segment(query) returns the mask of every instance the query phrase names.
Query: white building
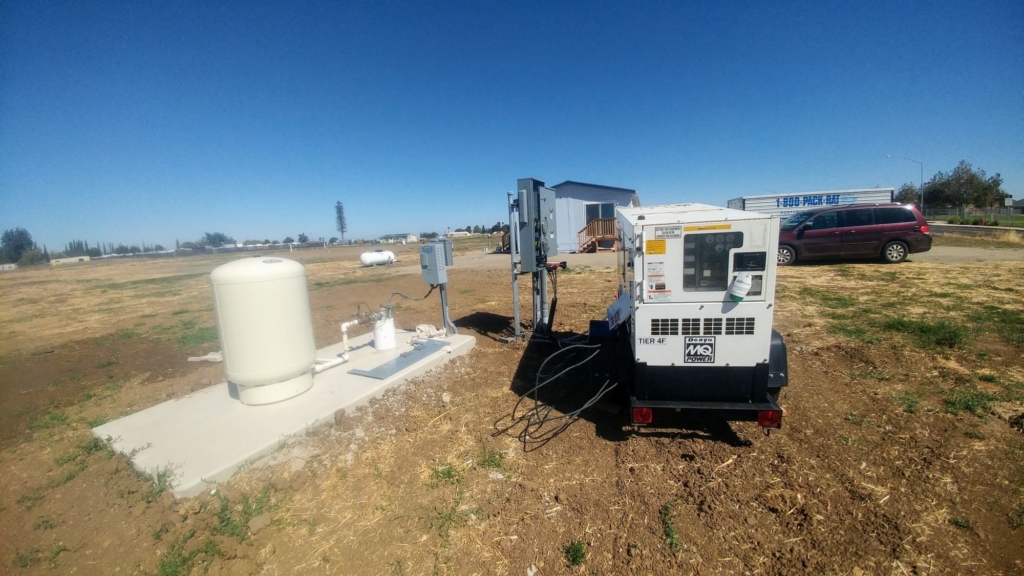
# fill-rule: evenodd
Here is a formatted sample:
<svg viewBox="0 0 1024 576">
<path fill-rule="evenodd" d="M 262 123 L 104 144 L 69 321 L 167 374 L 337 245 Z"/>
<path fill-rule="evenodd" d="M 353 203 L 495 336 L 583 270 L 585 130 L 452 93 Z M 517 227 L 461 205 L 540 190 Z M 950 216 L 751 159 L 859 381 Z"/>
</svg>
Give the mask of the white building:
<svg viewBox="0 0 1024 576">
<path fill-rule="evenodd" d="M 55 266 L 60 265 L 70 264 L 90 261 L 90 256 L 76 256 L 74 257 L 70 257 L 54 259 L 50 260 L 51 265 Z"/>
<path fill-rule="evenodd" d="M 559 252 L 575 252 L 580 250 L 582 242 L 583 250 L 609 248 L 614 244 L 615 216 L 615 207 L 620 206 L 633 207 L 640 206 L 640 201 L 636 191 L 631 189 L 570 181 L 566 181 L 551 187 L 556 193 L 556 234 L 557 248 Z M 587 226 L 598 220 L 593 226 Z"/>
<path fill-rule="evenodd" d="M 420 240 L 417 235 L 413 233 L 400 233 L 396 234 L 390 234 L 382 236 L 379 240 L 381 243 L 398 244 L 416 243 Z"/>
<path fill-rule="evenodd" d="M 0 271 L 11 271 L 17 269 L 17 264 L 11 263 L 7 264 L 0 264 Z"/>
</svg>

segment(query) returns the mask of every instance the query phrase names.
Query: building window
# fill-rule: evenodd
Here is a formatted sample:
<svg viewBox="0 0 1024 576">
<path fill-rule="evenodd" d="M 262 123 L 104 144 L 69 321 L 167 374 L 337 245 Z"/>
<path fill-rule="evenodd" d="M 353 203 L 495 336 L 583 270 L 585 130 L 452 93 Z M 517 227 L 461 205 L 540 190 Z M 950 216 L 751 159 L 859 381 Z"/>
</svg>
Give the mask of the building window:
<svg viewBox="0 0 1024 576">
<path fill-rule="evenodd" d="M 585 205 L 585 215 L 586 223 L 588 224 L 592 221 L 599 218 L 615 218 L 615 203 L 594 203 Z"/>
</svg>

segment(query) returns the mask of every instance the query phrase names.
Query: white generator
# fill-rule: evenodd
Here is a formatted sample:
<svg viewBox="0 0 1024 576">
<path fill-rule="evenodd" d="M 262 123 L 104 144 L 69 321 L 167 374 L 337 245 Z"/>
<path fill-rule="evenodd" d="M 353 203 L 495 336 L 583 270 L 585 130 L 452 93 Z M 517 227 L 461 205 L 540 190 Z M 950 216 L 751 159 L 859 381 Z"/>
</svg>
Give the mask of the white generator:
<svg viewBox="0 0 1024 576">
<path fill-rule="evenodd" d="M 609 310 L 607 322 L 593 322 L 590 341 L 608 344 L 611 360 L 592 366 L 593 376 L 613 378 L 627 385 L 633 425 L 654 425 L 656 414 L 715 410 L 723 413 L 731 420 L 756 420 L 763 428 L 780 428 L 782 412 L 776 401 L 780 388 L 787 384 L 785 343 L 773 328 L 776 264 L 780 222 L 779 217 L 700 204 L 684 204 L 617 208 L 619 297 Z"/>
</svg>

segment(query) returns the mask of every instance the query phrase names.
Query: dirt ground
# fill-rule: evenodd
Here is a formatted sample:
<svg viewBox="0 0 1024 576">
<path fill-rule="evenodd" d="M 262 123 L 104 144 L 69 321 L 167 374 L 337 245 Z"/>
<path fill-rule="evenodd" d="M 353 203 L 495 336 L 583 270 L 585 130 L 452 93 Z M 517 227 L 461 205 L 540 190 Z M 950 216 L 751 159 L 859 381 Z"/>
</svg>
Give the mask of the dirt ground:
<svg viewBox="0 0 1024 576">
<path fill-rule="evenodd" d="M 280 451 L 199 498 L 174 501 L 164 489 L 173 478 L 144 479 L 88 432 L 90 427 L 222 381 L 222 366 L 185 360 L 217 348 L 207 274 L 228 257 L 109 262 L 0 275 L 0 384 L 0 573 L 89 574 L 795 574 L 1024 574 L 1024 304 L 1021 299 L 1024 259 L 1011 250 L 953 246 L 987 251 L 999 262 L 799 265 L 780 272 L 776 324 L 788 344 L 791 385 L 779 399 L 786 412 L 783 429 L 766 436 L 753 424 L 707 420 L 677 428 L 632 430 L 611 400 L 599 403 L 547 444 L 526 450 L 514 435 L 499 430 L 548 349 L 498 341 L 511 326 L 507 258 L 483 252 L 484 245 L 462 245 L 450 278 L 452 315 L 460 329 L 478 337 L 475 351 L 302 438 L 287 439 Z M 357 302 L 379 305 L 391 291 L 423 292 L 413 246 L 398 247 L 399 265 L 368 270 L 355 265 L 360 248 L 294 253 L 307 267 L 317 346 L 338 341 L 337 323 L 353 313 Z M 613 300 L 616 283 L 607 255 L 577 255 L 560 277 L 557 331 L 579 333 Z M 440 322 L 436 297 L 424 302 L 403 302 L 397 312 L 399 326 Z M 591 395 L 584 389 L 556 404 L 565 411 Z M 579 566 L 569 566 L 570 552 L 583 553 Z"/>
</svg>

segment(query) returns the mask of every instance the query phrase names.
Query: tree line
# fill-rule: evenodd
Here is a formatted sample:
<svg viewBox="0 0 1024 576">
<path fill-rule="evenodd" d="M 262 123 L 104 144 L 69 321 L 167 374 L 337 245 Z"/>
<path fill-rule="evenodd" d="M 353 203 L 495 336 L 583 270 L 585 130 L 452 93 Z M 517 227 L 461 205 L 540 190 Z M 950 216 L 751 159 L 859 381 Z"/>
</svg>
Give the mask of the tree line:
<svg viewBox="0 0 1024 576">
<path fill-rule="evenodd" d="M 966 160 L 962 160 L 955 168 L 948 172 L 939 171 L 923 185 L 925 208 L 970 208 L 983 209 L 1003 206 L 1005 198 L 1010 197 L 1001 187 L 1003 181 L 999 173 L 989 176 L 984 170 L 976 169 Z M 905 183 L 896 191 L 895 201 L 908 204 L 921 205 L 920 187 L 912 183 Z"/>
</svg>

